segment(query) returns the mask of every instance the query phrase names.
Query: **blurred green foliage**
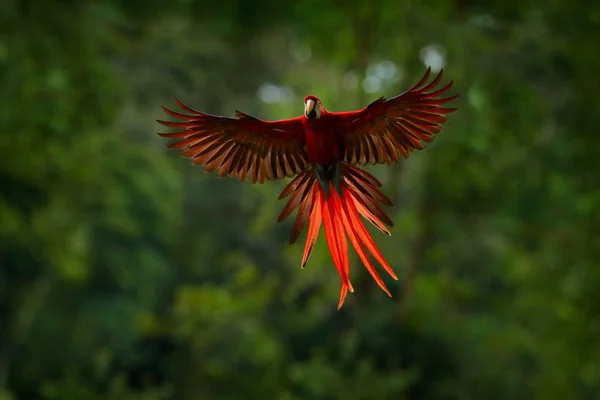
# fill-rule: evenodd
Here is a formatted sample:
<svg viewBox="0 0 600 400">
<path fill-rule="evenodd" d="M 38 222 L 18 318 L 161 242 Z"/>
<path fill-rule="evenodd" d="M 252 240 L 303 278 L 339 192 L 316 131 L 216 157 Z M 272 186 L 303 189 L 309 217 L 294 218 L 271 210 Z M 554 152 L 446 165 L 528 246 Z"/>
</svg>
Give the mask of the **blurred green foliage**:
<svg viewBox="0 0 600 400">
<path fill-rule="evenodd" d="M 377 2 L 328 0 L 284 1 L 129 1 L 3 0 L 0 9 L 0 399 L 409 399 L 593 399 L 600 392 L 600 173 L 598 49 L 595 38 L 600 30 L 600 5 L 595 2 L 440 1 L 384 0 Z M 318 94 L 330 110 L 358 109 L 381 95 L 393 96 L 418 81 L 426 66 L 445 67 L 446 78 L 455 80 L 459 109 L 434 143 L 397 166 L 371 168 L 395 203 L 393 237 L 374 236 L 402 280 L 388 283 L 393 299 L 379 290 L 354 256 L 352 273 L 356 289 L 341 311 L 335 311 L 340 282 L 322 238 L 306 270 L 299 270 L 302 245 L 286 246 L 291 223 L 275 224 L 282 205 L 276 198 L 285 182 L 254 185 L 208 175 L 165 149 L 155 119 L 164 117 L 159 105 L 173 105 L 173 95 L 205 112 L 230 115 L 237 109 L 270 119 L 300 115 L 304 94 Z"/>
</svg>

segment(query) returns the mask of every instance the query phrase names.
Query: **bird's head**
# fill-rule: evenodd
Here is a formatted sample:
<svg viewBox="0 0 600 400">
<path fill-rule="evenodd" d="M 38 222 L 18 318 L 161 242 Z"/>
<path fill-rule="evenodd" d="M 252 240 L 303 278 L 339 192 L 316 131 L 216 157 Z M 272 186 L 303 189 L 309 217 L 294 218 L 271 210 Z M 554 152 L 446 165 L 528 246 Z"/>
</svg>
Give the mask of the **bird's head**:
<svg viewBox="0 0 600 400">
<path fill-rule="evenodd" d="M 316 119 L 320 118 L 322 113 L 323 109 L 321 102 L 318 98 L 312 95 L 310 95 L 305 97 L 304 104 L 304 116 L 308 119 Z"/>
</svg>

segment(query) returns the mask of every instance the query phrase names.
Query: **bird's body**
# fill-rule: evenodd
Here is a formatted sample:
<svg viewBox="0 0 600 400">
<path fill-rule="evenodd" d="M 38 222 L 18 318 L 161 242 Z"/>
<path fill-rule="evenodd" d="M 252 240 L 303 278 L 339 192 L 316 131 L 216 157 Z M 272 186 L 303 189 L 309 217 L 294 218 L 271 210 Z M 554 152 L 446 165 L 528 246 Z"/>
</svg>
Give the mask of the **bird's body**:
<svg viewBox="0 0 600 400">
<path fill-rule="evenodd" d="M 363 263 L 382 289 L 391 296 L 368 257 L 367 250 L 393 278 L 397 277 L 374 243 L 360 217 L 364 218 L 384 233 L 391 235 L 385 225 L 392 227 L 393 223 L 380 206 L 393 206 L 392 202 L 380 191 L 381 183 L 374 177 L 358 167 L 370 164 L 394 164 L 414 150 L 423 148 L 422 141 L 429 142 L 440 132 L 448 114 L 457 109 L 440 107 L 458 97 L 438 98 L 450 89 L 452 82 L 440 89 L 431 91 L 441 80 L 442 72 L 428 85 L 423 86 L 430 74 L 429 68 L 424 77 L 409 91 L 388 100 L 383 98 L 377 99 L 361 110 L 346 112 L 328 112 L 317 97 L 310 95 L 304 99 L 304 116 L 278 121 L 265 121 L 238 111 L 236 119 L 200 113 L 176 101 L 189 115 L 163 108 L 168 114 L 186 122 L 157 121 L 166 126 L 180 128 L 179 132 L 158 134 L 166 137 L 180 140 L 167 146 L 182 150 L 182 155 L 191 159 L 194 165 L 203 165 L 207 172 L 218 171 L 219 176 L 231 176 L 243 181 L 248 178 L 252 183 L 294 177 L 280 195 L 280 199 L 289 198 L 277 222 L 282 221 L 298 208 L 289 243 L 294 242 L 307 224 L 309 225 L 302 263 L 303 268 L 310 257 L 322 223 L 333 261 L 343 281 L 338 309 L 343 303 L 348 290 L 353 291 L 349 277 L 348 238 Z"/>
<path fill-rule="evenodd" d="M 329 113 L 325 113 L 318 119 L 303 119 L 305 142 L 308 160 L 309 164 L 318 164 L 323 166 L 327 166 L 335 163 L 341 160 L 342 155 L 341 150 L 341 142 L 336 131 L 334 122 Z"/>
</svg>

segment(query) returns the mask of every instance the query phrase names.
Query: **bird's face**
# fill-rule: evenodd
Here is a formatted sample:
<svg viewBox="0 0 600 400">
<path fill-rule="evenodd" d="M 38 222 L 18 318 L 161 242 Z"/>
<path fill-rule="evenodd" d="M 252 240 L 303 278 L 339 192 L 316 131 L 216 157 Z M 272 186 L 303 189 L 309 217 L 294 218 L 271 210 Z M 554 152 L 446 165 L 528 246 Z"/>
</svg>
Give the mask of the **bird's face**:
<svg viewBox="0 0 600 400">
<path fill-rule="evenodd" d="M 304 116 L 308 119 L 317 119 L 321 117 L 322 112 L 322 108 L 321 101 L 317 97 L 310 95 L 305 98 L 304 105 Z"/>
</svg>

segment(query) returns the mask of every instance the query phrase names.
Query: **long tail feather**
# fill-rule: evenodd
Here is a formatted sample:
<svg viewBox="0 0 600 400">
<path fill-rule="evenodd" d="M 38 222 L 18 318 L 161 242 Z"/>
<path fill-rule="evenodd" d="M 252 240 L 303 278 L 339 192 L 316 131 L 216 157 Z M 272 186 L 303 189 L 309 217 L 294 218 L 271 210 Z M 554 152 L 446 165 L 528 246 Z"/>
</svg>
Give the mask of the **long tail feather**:
<svg viewBox="0 0 600 400">
<path fill-rule="evenodd" d="M 391 293 L 389 291 L 368 257 L 368 256 L 363 245 L 359 240 L 355 226 L 351 221 L 349 217 L 351 211 L 348 209 L 348 205 L 338 198 L 337 200 L 340 208 L 344 214 L 342 221 L 345 229 L 351 242 L 359 257 L 371 275 L 380 287 L 391 297 Z"/>
<path fill-rule="evenodd" d="M 349 262 L 348 258 L 346 237 L 344 233 L 338 216 L 338 212 L 335 206 L 334 198 L 337 197 L 337 193 L 334 194 L 333 186 L 329 188 L 333 191 L 325 202 L 323 209 L 323 224 L 326 240 L 335 266 L 342 279 L 342 286 L 346 286 L 353 293 L 353 289 L 349 280 Z M 343 251 L 345 248 L 345 254 Z"/>
<path fill-rule="evenodd" d="M 318 235 L 322 220 L 322 205 L 324 201 L 324 192 L 317 190 L 313 190 L 313 206 L 310 218 L 310 222 L 305 247 L 301 267 L 304 268 L 314 248 Z"/>
<path fill-rule="evenodd" d="M 280 199 L 292 195 L 280 217 L 279 221 L 288 217 L 294 209 L 299 208 L 290 239 L 290 243 L 294 242 L 308 221 L 309 226 L 301 266 L 305 267 L 314 248 L 322 224 L 331 257 L 341 279 L 341 289 L 338 309 L 342 307 L 348 291 L 354 292 L 349 276 L 348 240 L 357 253 L 364 266 L 382 290 L 391 298 L 391 294 L 369 258 L 369 253 L 393 279 L 398 280 L 396 275 L 377 247 L 360 217 L 362 217 L 384 233 L 390 235 L 385 225 L 393 226 L 389 218 L 382 209 L 380 205 L 392 206 L 392 202 L 377 188 L 382 186 L 372 175 L 350 164 L 343 163 L 340 167 L 341 175 L 341 195 L 333 186 L 333 182 L 327 182 L 329 197 L 317 178 L 314 170 L 308 170 L 291 182 L 283 191 Z"/>
<path fill-rule="evenodd" d="M 351 210 L 349 216 L 352 221 L 355 225 L 356 232 L 359 236 L 365 245 L 369 250 L 373 256 L 383 267 L 389 275 L 396 280 L 398 280 L 396 275 L 391 268 L 391 267 L 384 258 L 371 237 L 363 223 L 362 223 L 358 217 L 358 212 L 355 205 L 357 201 L 353 199 L 353 201 L 349 203 Z M 348 191 L 343 194 L 348 194 Z"/>
</svg>

